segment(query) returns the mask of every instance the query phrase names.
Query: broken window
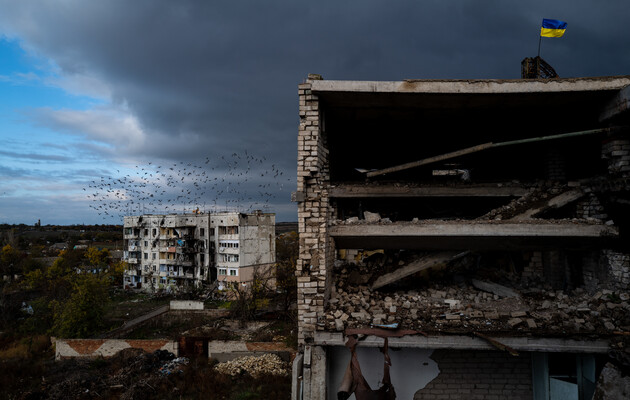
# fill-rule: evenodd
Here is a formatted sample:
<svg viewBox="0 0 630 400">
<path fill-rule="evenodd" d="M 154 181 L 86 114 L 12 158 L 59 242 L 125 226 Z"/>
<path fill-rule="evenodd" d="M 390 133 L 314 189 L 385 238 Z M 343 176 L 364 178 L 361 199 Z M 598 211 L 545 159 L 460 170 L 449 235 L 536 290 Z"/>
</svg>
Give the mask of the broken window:
<svg viewBox="0 0 630 400">
<path fill-rule="evenodd" d="M 219 268 L 218 273 L 218 275 L 226 275 L 227 273 L 227 269 L 225 268 Z"/>
<path fill-rule="evenodd" d="M 533 353 L 532 360 L 533 391 L 535 400 L 574 400 L 591 399 L 594 393 L 596 377 L 596 366 L 594 356 L 589 354 L 543 353 Z"/>
<path fill-rule="evenodd" d="M 219 233 L 220 235 L 233 234 L 238 234 L 238 226 L 220 226 L 219 229 Z"/>
<path fill-rule="evenodd" d="M 205 230 L 204 228 L 200 228 L 199 232 L 199 236 L 202 237 L 206 236 L 205 235 Z"/>
</svg>

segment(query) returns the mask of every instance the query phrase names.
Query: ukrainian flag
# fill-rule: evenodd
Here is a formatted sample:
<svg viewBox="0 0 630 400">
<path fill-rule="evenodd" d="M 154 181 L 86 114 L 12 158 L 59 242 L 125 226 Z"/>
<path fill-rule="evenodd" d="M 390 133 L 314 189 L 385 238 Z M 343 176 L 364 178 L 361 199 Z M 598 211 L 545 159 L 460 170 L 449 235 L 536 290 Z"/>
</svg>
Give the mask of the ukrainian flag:
<svg viewBox="0 0 630 400">
<path fill-rule="evenodd" d="M 540 36 L 545 37 L 562 37 L 566 30 L 567 23 L 563 21 L 550 19 L 543 19 L 542 24 Z"/>
</svg>

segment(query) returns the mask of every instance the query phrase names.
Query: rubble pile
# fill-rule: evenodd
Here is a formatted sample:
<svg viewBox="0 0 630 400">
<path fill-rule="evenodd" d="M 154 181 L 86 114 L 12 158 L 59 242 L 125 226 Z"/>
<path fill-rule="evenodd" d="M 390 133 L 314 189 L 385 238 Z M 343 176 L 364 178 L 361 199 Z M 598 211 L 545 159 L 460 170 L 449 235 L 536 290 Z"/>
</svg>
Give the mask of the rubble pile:
<svg viewBox="0 0 630 400">
<path fill-rule="evenodd" d="M 158 372 L 162 375 L 169 375 L 173 373 L 183 373 L 183 366 L 187 365 L 189 362 L 188 358 L 184 357 L 178 357 L 166 363 L 159 368 Z"/>
<path fill-rule="evenodd" d="M 49 399 L 86 398 L 96 398 L 110 395 L 122 399 L 135 399 L 154 398 L 165 383 L 171 386 L 166 375 L 171 374 L 163 372 L 178 370 L 184 364 L 183 359 L 176 359 L 172 353 L 164 350 L 158 350 L 153 353 L 145 353 L 141 350 L 129 348 L 120 352 L 109 360 L 69 360 L 61 366 L 60 376 L 49 379 L 42 383 L 42 389 Z M 99 373 L 94 372 L 99 369 Z"/>
<path fill-rule="evenodd" d="M 508 335 L 534 333 L 539 336 L 563 336 L 591 334 L 612 334 L 619 331 L 630 332 L 630 297 L 629 293 L 604 290 L 591 294 L 581 288 L 568 293 L 543 285 L 538 288 L 520 287 L 517 279 L 510 288 L 481 278 L 475 279 L 459 277 L 459 282 L 445 283 L 430 282 L 422 285 L 416 290 L 389 292 L 371 289 L 367 284 L 348 283 L 349 278 L 357 274 L 364 276 L 368 275 L 368 269 L 360 265 L 343 264 L 335 273 L 337 281 L 326 310 L 324 326 L 326 330 L 333 331 L 383 324 L 399 323 L 401 327 L 429 332 L 499 332 Z"/>
<path fill-rule="evenodd" d="M 278 356 L 274 354 L 266 354 L 259 356 L 250 356 L 242 357 L 215 365 L 215 371 L 233 376 L 237 376 L 246 373 L 256 378 L 266 375 L 285 376 L 289 375 L 290 372 L 285 362 Z"/>
</svg>

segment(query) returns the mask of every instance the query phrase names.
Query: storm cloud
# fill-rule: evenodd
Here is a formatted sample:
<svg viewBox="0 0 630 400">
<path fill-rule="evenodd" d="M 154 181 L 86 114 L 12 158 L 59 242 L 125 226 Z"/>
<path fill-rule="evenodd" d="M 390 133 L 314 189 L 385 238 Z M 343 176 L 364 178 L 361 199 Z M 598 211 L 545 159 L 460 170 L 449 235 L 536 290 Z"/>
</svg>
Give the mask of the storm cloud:
<svg viewBox="0 0 630 400">
<path fill-rule="evenodd" d="M 295 177 L 297 124 L 297 86 L 310 72 L 322 74 L 325 79 L 375 80 L 493 78 L 519 78 L 522 58 L 536 55 L 541 18 L 558 18 L 570 23 L 563 39 L 542 40 L 542 56 L 564 77 L 627 74 L 630 70 L 630 29 L 626 22 L 627 2 L 622 0 L 598 1 L 577 0 L 516 2 L 471 0 L 375 1 L 224 1 L 114 0 L 103 2 L 66 0 L 31 2 L 1 1 L 0 32 L 21 44 L 24 49 L 53 61 L 59 76 L 47 83 L 71 92 L 101 97 L 106 105 L 80 110 L 51 107 L 33 109 L 26 113 L 33 124 L 83 138 L 84 143 L 77 142 L 76 151 L 109 160 L 200 160 L 243 151 L 265 156 L 288 176 Z"/>
</svg>

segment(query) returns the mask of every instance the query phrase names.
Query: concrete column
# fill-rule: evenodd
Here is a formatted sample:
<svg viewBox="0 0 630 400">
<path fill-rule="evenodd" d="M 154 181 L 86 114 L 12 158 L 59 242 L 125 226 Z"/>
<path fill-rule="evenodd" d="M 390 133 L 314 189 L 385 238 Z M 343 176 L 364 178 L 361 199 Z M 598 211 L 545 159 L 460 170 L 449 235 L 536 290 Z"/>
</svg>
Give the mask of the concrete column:
<svg viewBox="0 0 630 400">
<path fill-rule="evenodd" d="M 327 375 L 326 362 L 327 364 L 326 353 L 326 349 L 321 346 L 312 346 L 311 365 L 311 381 L 310 385 L 311 393 L 311 400 L 327 400 L 327 384 L 326 379 Z"/>
</svg>

